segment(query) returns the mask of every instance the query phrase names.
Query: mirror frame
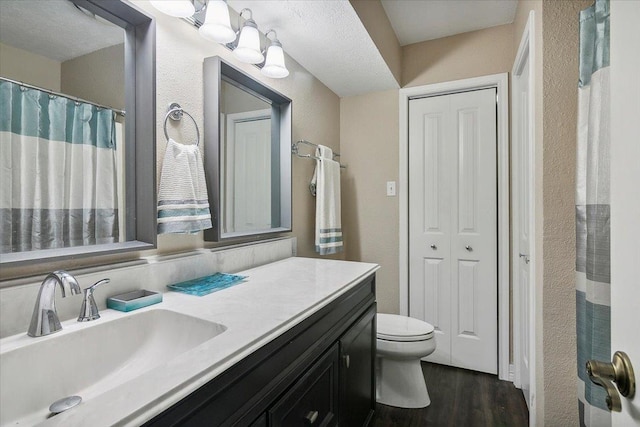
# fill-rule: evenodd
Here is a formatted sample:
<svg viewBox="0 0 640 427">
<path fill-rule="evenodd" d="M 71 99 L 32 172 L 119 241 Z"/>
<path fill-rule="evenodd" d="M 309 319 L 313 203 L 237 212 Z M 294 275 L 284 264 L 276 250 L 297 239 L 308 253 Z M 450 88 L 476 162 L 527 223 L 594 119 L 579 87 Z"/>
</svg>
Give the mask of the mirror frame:
<svg viewBox="0 0 640 427">
<path fill-rule="evenodd" d="M 203 67 L 204 83 L 204 159 L 206 179 L 209 192 L 209 204 L 212 216 L 213 228 L 204 231 L 204 240 L 217 242 L 267 239 L 278 233 L 292 232 L 292 173 L 291 166 L 292 120 L 292 100 L 270 88 L 223 60 L 218 56 L 205 58 Z M 280 187 L 279 198 L 275 203 L 279 209 L 280 227 L 263 230 L 254 230 L 246 232 L 222 233 L 221 175 L 223 170 L 220 165 L 221 145 L 221 128 L 219 123 L 221 110 L 221 87 L 223 80 L 269 101 L 278 110 L 272 123 L 278 123 L 271 129 L 272 138 L 278 138 L 280 142 L 278 153 L 273 152 L 279 160 L 280 169 L 278 176 Z"/>
<path fill-rule="evenodd" d="M 124 45 L 125 59 L 124 81 L 126 118 L 125 127 L 125 135 L 127 143 L 125 150 L 126 165 L 125 176 L 127 187 L 125 203 L 126 211 L 126 241 L 117 243 L 40 250 L 0 254 L 0 266 L 9 267 L 90 257 L 156 248 L 157 242 L 156 207 L 157 203 L 156 186 L 156 131 L 155 54 L 156 46 L 155 19 L 126 0 L 111 1 L 97 0 L 69 0 L 75 4 L 125 29 Z"/>
</svg>

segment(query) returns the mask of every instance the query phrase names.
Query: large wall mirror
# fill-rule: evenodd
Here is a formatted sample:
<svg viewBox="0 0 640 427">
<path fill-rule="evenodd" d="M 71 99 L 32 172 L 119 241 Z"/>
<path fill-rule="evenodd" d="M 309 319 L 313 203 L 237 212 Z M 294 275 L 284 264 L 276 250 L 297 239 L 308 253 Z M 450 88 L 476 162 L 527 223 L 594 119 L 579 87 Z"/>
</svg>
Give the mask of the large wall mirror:
<svg viewBox="0 0 640 427">
<path fill-rule="evenodd" d="M 128 2 L 92 0 L 0 0 L 0 183 L 0 263 L 7 266 L 153 248 L 156 244 L 155 135 L 155 24 L 152 18 Z"/>
<path fill-rule="evenodd" d="M 291 230 L 291 129 L 292 111 L 291 100 L 264 85 L 217 57 L 205 58 L 204 66 L 205 148 L 205 164 L 211 209 L 214 217 L 214 228 L 205 231 L 205 241 L 221 241 L 266 236 Z"/>
</svg>

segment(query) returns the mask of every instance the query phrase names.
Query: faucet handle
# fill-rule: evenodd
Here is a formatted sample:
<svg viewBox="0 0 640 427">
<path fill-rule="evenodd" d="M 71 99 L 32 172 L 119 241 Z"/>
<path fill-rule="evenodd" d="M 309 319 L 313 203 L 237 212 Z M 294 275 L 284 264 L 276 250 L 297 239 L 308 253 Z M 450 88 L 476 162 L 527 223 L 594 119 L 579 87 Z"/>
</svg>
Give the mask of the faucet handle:
<svg viewBox="0 0 640 427">
<path fill-rule="evenodd" d="M 92 294 L 96 287 L 100 286 L 101 285 L 106 284 L 110 282 L 110 279 L 108 278 L 104 278 L 106 279 L 102 279 L 85 289 L 85 293 L 88 292 Z"/>
<path fill-rule="evenodd" d="M 110 282 L 110 278 L 105 278 L 84 289 L 84 293 L 82 305 L 79 317 L 78 317 L 77 321 L 80 322 L 95 320 L 100 318 L 99 312 L 93 294 L 94 291 L 97 287 Z"/>
</svg>

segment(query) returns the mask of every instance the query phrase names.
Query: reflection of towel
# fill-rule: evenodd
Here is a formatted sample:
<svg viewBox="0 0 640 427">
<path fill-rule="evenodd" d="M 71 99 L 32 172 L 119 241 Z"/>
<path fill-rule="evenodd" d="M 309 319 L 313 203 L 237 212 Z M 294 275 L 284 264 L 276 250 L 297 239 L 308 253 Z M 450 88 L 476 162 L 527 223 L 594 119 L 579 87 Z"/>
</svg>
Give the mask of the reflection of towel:
<svg viewBox="0 0 640 427">
<path fill-rule="evenodd" d="M 332 254 L 342 252 L 343 246 L 341 224 L 341 212 L 340 171 L 340 164 L 332 159 L 332 151 L 329 147 L 319 146 L 315 154 L 323 160 L 317 160 L 316 168 L 312 182 L 316 187 L 316 231 L 315 244 L 316 252 L 322 255 Z"/>
<path fill-rule="evenodd" d="M 162 168 L 158 197 L 158 233 L 193 233 L 212 227 L 202 158 L 198 145 L 187 145 L 179 144 L 170 138 L 167 145 Z"/>
</svg>

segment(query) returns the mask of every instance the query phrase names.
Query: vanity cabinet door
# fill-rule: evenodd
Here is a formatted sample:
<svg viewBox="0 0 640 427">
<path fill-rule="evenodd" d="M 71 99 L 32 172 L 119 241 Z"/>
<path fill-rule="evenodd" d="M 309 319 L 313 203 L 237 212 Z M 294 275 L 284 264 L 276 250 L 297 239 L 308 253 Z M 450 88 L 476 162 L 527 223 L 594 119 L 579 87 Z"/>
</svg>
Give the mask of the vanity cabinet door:
<svg viewBox="0 0 640 427">
<path fill-rule="evenodd" d="M 275 427 L 324 426 L 337 426 L 338 388 L 338 345 L 334 344 L 332 348 L 323 355 L 296 383 L 268 412 L 270 421 L 268 426 Z"/>
<path fill-rule="evenodd" d="M 250 427 L 266 427 L 268 426 L 267 417 L 267 413 L 263 413 L 259 418 L 252 423 L 251 423 Z"/>
<path fill-rule="evenodd" d="M 375 355 L 376 351 L 375 342 L 375 319 L 376 307 L 374 303 L 339 340 L 340 348 L 340 426 L 361 426 L 368 425 L 375 409 Z"/>
</svg>

